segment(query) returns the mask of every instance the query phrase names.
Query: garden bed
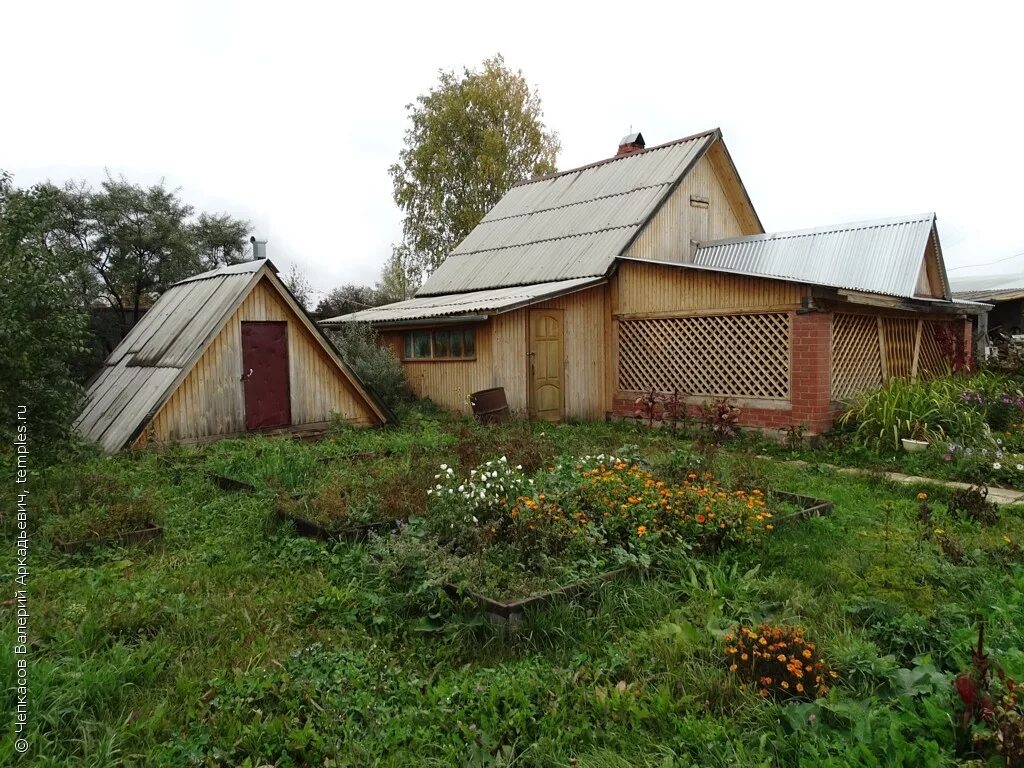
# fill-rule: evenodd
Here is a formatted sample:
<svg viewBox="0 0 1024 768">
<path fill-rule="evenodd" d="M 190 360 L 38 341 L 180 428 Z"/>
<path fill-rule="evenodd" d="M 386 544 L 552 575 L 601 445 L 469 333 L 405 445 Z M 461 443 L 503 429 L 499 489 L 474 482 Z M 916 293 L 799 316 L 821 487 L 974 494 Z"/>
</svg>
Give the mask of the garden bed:
<svg viewBox="0 0 1024 768">
<path fill-rule="evenodd" d="M 445 584 L 445 590 L 452 598 L 468 598 L 476 604 L 479 609 L 494 622 L 518 621 L 526 609 L 560 598 L 569 599 L 586 593 L 603 583 L 620 577 L 634 570 L 630 567 L 620 567 L 588 578 L 523 597 L 499 599 L 480 593 L 467 586 L 451 583 Z M 774 520 L 778 524 L 806 520 L 831 514 L 833 507 L 832 501 L 794 493 L 779 491 L 771 491 L 767 494 L 769 499 L 797 507 L 795 511 L 776 516 Z M 714 552 L 721 544 L 717 536 L 710 535 L 693 543 L 696 551 Z"/>
<path fill-rule="evenodd" d="M 794 520 L 805 520 L 830 514 L 833 510 L 833 503 L 828 500 L 781 491 L 769 491 L 769 498 L 797 506 L 797 510 L 776 518 L 776 523 L 782 523 Z"/>
<path fill-rule="evenodd" d="M 275 516 L 279 521 L 290 522 L 294 527 L 297 534 L 304 537 L 325 540 L 361 541 L 367 539 L 371 533 L 380 533 L 400 528 L 404 521 L 396 520 L 359 524 L 338 529 L 330 529 L 304 517 L 279 508 L 275 512 Z"/>
<path fill-rule="evenodd" d="M 489 597 L 453 583 L 445 584 L 445 590 L 450 596 L 457 599 L 463 597 L 469 598 L 493 621 L 497 623 L 509 621 L 513 622 L 519 620 L 526 609 L 546 602 L 555 598 L 570 598 L 586 593 L 600 584 L 622 576 L 633 569 L 624 567 L 603 573 L 588 579 L 526 597 L 514 599 L 502 600 Z"/>
<path fill-rule="evenodd" d="M 65 553 L 75 553 L 90 548 L 117 544 L 126 545 L 141 543 L 162 537 L 163 531 L 162 526 L 151 524 L 143 528 L 121 534 L 97 536 L 68 541 L 58 539 L 54 540 L 53 545 L 56 550 Z"/>
</svg>

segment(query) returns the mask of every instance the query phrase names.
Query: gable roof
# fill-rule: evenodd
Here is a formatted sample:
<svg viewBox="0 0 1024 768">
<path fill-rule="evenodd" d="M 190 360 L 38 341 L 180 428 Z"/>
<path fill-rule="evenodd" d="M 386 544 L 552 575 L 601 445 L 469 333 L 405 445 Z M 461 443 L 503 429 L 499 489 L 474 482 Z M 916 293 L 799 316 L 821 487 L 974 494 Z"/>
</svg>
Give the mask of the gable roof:
<svg viewBox="0 0 1024 768">
<path fill-rule="evenodd" d="M 497 314 L 592 287 L 605 281 L 604 277 L 590 277 L 530 285 L 437 296 L 419 297 L 320 321 L 327 325 L 348 322 L 367 322 L 376 324 L 401 323 L 433 318 L 478 315 L 481 320 L 483 315 Z"/>
<path fill-rule="evenodd" d="M 737 273 L 785 279 L 844 289 L 909 298 L 919 297 L 917 287 L 930 238 L 935 242 L 935 268 L 941 282 L 941 298 L 950 300 L 950 292 L 939 245 L 934 213 L 794 231 L 741 237 L 699 244 L 692 266 L 726 270 Z"/>
<path fill-rule="evenodd" d="M 719 128 L 699 134 L 520 183 L 510 189 L 420 288 L 416 297 L 458 293 L 606 275 L 614 263 L 695 164 L 721 136 Z"/>
<path fill-rule="evenodd" d="M 264 259 L 224 267 L 194 276 L 173 284 L 131 330 L 106 360 L 103 367 L 89 385 L 83 410 L 74 426 L 84 438 L 100 444 L 105 451 L 115 452 L 129 445 L 156 414 L 244 299 L 261 279 L 267 278 L 345 376 L 383 422 L 390 420 L 391 414 L 346 365 L 331 344 L 279 279 L 272 262 Z"/>
</svg>

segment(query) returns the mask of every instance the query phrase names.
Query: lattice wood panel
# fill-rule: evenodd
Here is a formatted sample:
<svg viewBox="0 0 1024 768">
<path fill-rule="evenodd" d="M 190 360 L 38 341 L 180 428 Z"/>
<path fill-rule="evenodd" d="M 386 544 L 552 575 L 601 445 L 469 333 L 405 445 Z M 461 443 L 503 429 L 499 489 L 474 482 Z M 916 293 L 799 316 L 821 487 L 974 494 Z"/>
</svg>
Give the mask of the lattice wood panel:
<svg viewBox="0 0 1024 768">
<path fill-rule="evenodd" d="M 855 394 L 881 386 L 883 379 L 877 318 L 872 316 L 848 314 L 834 314 L 832 321 L 832 350 L 831 399 L 844 400 Z"/>
<path fill-rule="evenodd" d="M 918 364 L 918 376 L 923 377 L 931 377 L 945 374 L 950 371 L 952 362 L 949 358 L 948 351 L 944 351 L 941 339 L 944 334 L 950 334 L 954 332 L 953 325 L 945 321 L 924 321 L 921 337 L 921 345 Z"/>
<path fill-rule="evenodd" d="M 885 349 L 885 365 L 888 378 L 899 377 L 911 377 L 913 373 L 914 352 L 916 344 L 918 321 L 913 319 L 895 318 L 882 318 L 882 326 Z"/>
<path fill-rule="evenodd" d="M 618 387 L 626 391 L 678 391 L 688 395 L 788 399 L 790 391 L 790 324 L 788 314 L 772 314 L 728 315 L 626 320 L 619 323 L 619 348 Z"/>
</svg>

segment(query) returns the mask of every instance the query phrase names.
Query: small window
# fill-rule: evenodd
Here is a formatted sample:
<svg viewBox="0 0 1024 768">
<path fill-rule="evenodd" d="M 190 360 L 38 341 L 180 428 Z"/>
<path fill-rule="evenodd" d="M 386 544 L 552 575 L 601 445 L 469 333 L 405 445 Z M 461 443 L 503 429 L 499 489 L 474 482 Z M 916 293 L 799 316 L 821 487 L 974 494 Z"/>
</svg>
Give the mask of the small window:
<svg viewBox="0 0 1024 768">
<path fill-rule="evenodd" d="M 431 334 L 427 331 L 416 331 L 405 334 L 404 351 L 404 356 L 408 359 L 427 359 L 431 357 Z"/>
<path fill-rule="evenodd" d="M 411 331 L 405 333 L 403 344 L 403 358 L 408 360 L 427 359 L 469 359 L 475 357 L 475 330 L 471 328 L 456 328 L 454 329 L 441 329 L 433 331 Z"/>
</svg>

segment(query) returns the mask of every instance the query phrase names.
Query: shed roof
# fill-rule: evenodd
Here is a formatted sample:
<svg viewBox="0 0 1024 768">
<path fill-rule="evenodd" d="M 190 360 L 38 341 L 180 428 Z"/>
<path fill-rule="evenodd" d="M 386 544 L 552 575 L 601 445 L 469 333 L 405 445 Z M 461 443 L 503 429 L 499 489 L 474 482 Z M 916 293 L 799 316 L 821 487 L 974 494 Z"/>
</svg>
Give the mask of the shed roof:
<svg viewBox="0 0 1024 768">
<path fill-rule="evenodd" d="M 438 268 L 417 293 L 418 297 L 592 277 L 604 276 L 672 190 L 714 142 L 721 139 L 721 131 L 715 129 L 668 143 L 603 160 L 586 166 L 525 181 L 511 188 Z"/>
<path fill-rule="evenodd" d="M 700 244 L 693 260 L 693 266 L 722 269 L 744 274 L 795 280 L 819 285 L 906 298 L 918 298 L 916 290 L 929 239 L 933 237 L 938 248 L 934 212 L 917 215 L 786 232 L 762 234 L 709 242 Z M 950 294 L 940 251 L 937 266 L 942 284 L 943 298 L 948 299 Z"/>
<path fill-rule="evenodd" d="M 126 447 L 152 418 L 257 282 L 266 275 L 306 320 L 313 333 L 321 339 L 345 374 L 383 420 L 388 420 L 388 411 L 344 363 L 276 276 L 276 270 L 269 260 L 261 259 L 212 270 L 173 284 L 138 322 L 114 350 L 88 388 L 85 406 L 74 425 L 81 435 L 111 453 Z"/>
<path fill-rule="evenodd" d="M 951 282 L 954 297 L 962 299 L 988 301 L 996 303 L 1015 300 L 1024 298 L 1024 275 L 1016 274 L 1005 274 L 959 278 L 953 278 Z"/>
<path fill-rule="evenodd" d="M 477 314 L 498 314 L 544 300 L 581 290 L 605 282 L 603 277 L 591 278 L 581 278 L 522 286 L 416 298 L 324 320 L 321 324 L 334 324 L 346 322 L 367 322 L 376 324 L 401 323 L 425 319 L 465 316 Z"/>
</svg>

